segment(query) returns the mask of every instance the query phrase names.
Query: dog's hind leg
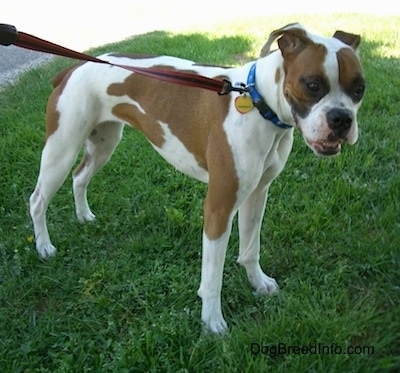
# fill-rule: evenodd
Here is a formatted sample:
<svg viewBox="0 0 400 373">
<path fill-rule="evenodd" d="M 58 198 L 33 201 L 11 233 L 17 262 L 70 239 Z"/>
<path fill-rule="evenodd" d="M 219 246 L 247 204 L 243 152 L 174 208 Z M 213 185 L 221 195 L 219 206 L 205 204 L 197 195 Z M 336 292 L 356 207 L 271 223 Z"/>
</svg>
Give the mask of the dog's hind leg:
<svg viewBox="0 0 400 373">
<path fill-rule="evenodd" d="M 34 227 L 37 251 L 43 257 L 47 257 L 53 255 L 56 250 L 50 240 L 46 220 L 46 212 L 52 198 L 64 182 L 73 164 L 82 145 L 83 141 L 79 141 L 78 136 L 74 137 L 73 134 L 59 129 L 48 138 L 42 153 L 40 171 L 35 189 L 30 197 L 30 213 Z"/>
<path fill-rule="evenodd" d="M 108 162 L 121 139 L 124 125 L 118 122 L 108 121 L 99 124 L 91 133 L 85 143 L 85 149 L 83 158 L 80 164 L 73 173 L 73 188 L 77 218 L 81 221 L 93 221 L 95 217 L 90 208 L 87 199 L 87 188 L 93 175 L 98 171 Z"/>
</svg>

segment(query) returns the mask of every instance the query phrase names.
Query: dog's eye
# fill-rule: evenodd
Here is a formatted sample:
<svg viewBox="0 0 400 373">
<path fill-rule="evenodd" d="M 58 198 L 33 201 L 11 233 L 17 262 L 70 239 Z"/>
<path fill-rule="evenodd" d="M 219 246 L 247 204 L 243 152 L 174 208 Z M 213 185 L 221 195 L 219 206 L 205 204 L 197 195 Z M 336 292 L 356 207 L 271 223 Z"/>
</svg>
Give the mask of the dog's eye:
<svg viewBox="0 0 400 373">
<path fill-rule="evenodd" d="M 301 78 L 300 80 L 302 88 L 309 100 L 316 102 L 318 101 L 329 92 L 329 82 L 323 76 L 317 75 L 312 75 Z"/>
<path fill-rule="evenodd" d="M 320 85 L 318 83 L 314 82 L 307 82 L 307 87 L 311 92 L 316 93 L 320 91 Z"/>
<path fill-rule="evenodd" d="M 345 92 L 350 96 L 355 103 L 359 102 L 363 97 L 365 92 L 366 86 L 365 81 L 363 77 L 358 77 L 354 79 L 352 83 Z"/>
<path fill-rule="evenodd" d="M 365 90 L 365 86 L 364 84 L 360 84 L 360 85 L 355 88 L 357 89 L 355 89 L 353 94 L 355 97 L 356 98 L 361 99 L 363 97 Z"/>
</svg>

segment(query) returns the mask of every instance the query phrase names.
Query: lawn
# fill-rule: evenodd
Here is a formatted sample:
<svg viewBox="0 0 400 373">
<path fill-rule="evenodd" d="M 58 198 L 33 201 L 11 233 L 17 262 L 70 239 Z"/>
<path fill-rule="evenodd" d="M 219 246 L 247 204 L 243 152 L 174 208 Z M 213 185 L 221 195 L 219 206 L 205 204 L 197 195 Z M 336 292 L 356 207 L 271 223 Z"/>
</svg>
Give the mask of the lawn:
<svg viewBox="0 0 400 373">
<path fill-rule="evenodd" d="M 157 155 L 139 133 L 127 128 L 124 138 L 110 163 L 94 178 L 89 191 L 89 201 L 98 218 L 94 224 L 81 225 L 75 218 L 70 179 L 66 182 L 51 204 L 48 214 L 50 235 L 58 248 L 57 255 L 49 260 L 41 260 L 36 253 L 27 203 L 36 181 L 44 135 L 44 113 L 53 75 L 74 61 L 59 58 L 22 76 L 18 83 L 0 91 L 0 372 L 310 372 L 394 372 L 400 370 L 400 170 L 400 43 L 400 18 L 347 15 L 260 18 L 250 21 L 245 18 L 207 30 L 193 30 L 176 34 L 160 31 L 134 37 L 90 52 L 99 53 L 107 50 L 150 54 L 171 54 L 210 64 L 237 65 L 256 58 L 270 31 L 296 19 L 322 34 L 331 35 L 337 28 L 361 34 L 363 41 L 360 52 L 368 84 L 367 94 L 359 114 L 360 137 L 356 146 L 346 146 L 340 156 L 328 159 L 315 157 L 297 132 L 293 151 L 285 169 L 272 186 L 263 226 L 261 263 L 266 271 L 278 280 L 281 290 L 275 297 L 254 297 L 243 269 L 236 264 L 238 241 L 236 225 L 228 248 L 223 285 L 223 310 L 230 329 L 228 334 L 218 337 L 204 333 L 200 320 L 201 303 L 196 293 L 200 281 L 202 206 L 206 186 L 178 173 Z"/>
</svg>

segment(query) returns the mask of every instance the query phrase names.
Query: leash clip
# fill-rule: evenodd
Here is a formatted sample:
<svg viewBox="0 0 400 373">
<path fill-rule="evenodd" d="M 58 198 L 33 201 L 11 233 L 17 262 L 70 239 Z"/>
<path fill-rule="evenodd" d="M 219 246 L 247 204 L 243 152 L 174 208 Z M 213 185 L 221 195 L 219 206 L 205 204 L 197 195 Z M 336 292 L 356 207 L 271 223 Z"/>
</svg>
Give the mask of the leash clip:
<svg viewBox="0 0 400 373">
<path fill-rule="evenodd" d="M 238 92 L 241 94 L 248 93 L 249 91 L 248 87 L 250 86 L 243 83 L 236 83 L 236 85 L 234 87 L 231 82 L 226 79 L 223 79 L 223 86 L 221 90 L 218 94 L 220 95 L 224 95 L 228 94 L 232 92 Z"/>
</svg>

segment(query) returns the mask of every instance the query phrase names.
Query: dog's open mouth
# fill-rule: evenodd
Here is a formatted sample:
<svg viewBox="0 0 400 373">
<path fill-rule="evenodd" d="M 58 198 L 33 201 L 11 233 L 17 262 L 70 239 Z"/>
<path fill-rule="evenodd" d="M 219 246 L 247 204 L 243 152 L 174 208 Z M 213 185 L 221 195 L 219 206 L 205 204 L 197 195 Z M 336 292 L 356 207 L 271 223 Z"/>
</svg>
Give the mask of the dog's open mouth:
<svg viewBox="0 0 400 373">
<path fill-rule="evenodd" d="M 325 140 L 327 141 L 308 141 L 307 139 L 307 142 L 314 152 L 319 155 L 326 156 L 330 156 L 338 154 L 341 150 L 341 145 L 342 141 L 341 140 L 335 141 L 331 141 Z"/>
</svg>

